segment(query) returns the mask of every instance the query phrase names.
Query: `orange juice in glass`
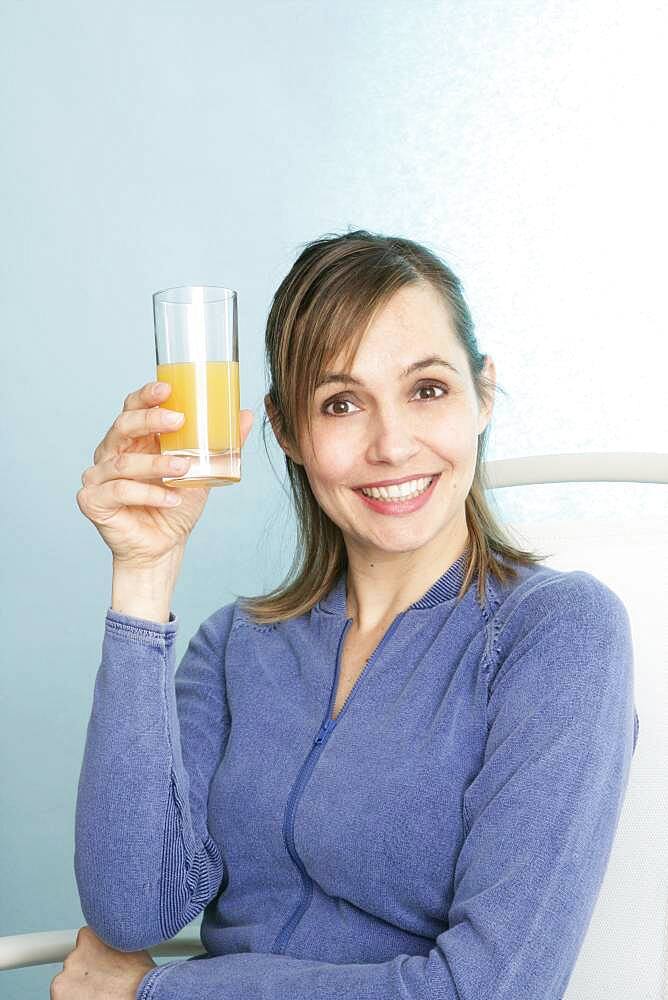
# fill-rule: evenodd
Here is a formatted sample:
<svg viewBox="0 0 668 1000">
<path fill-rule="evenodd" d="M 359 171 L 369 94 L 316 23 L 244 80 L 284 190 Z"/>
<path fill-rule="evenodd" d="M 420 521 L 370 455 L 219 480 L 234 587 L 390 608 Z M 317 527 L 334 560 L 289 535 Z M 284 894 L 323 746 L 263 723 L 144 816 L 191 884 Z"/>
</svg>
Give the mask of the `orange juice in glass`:
<svg viewBox="0 0 668 1000">
<path fill-rule="evenodd" d="M 234 290 L 213 286 L 181 286 L 154 293 L 153 298 L 157 379 L 169 383 L 172 389 L 164 408 L 185 413 L 184 423 L 175 431 L 160 434 L 160 447 L 163 454 L 195 458 L 185 475 L 162 477 L 164 485 L 186 487 L 209 487 L 239 482 L 241 478 L 240 402 L 237 318 L 237 294 Z"/>
</svg>

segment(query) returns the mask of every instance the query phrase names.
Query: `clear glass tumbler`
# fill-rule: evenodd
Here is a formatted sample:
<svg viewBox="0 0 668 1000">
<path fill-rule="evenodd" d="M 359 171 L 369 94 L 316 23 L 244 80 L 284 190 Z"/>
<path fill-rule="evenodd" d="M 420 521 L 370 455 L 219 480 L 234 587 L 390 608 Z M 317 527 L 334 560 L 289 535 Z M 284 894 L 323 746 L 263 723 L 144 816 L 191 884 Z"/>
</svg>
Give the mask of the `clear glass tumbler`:
<svg viewBox="0 0 668 1000">
<path fill-rule="evenodd" d="M 201 487 L 218 486 L 239 482 L 241 478 L 240 401 L 236 291 L 216 286 L 180 286 L 153 293 L 153 301 L 157 380 L 169 383 L 172 389 L 164 408 L 185 413 L 185 420 L 175 432 L 160 433 L 161 454 L 195 458 L 185 475 L 164 477 L 162 481 L 165 485 L 183 487 Z"/>
</svg>

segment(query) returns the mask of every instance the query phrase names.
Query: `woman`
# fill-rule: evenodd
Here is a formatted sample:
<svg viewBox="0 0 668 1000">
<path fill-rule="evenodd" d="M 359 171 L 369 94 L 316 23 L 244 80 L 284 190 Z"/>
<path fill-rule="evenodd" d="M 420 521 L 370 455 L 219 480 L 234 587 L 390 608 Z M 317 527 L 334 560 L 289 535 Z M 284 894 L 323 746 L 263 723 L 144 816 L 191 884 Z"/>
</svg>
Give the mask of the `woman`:
<svg viewBox="0 0 668 1000">
<path fill-rule="evenodd" d="M 495 364 L 479 352 L 459 280 L 443 262 L 415 242 L 357 231 L 307 245 L 275 294 L 265 340 L 272 384 L 265 405 L 286 460 L 299 526 L 299 549 L 286 583 L 270 594 L 226 604 L 200 625 L 173 679 L 176 617 L 169 609 L 187 538 L 203 509 L 209 490 L 182 490 L 176 507 L 159 479 L 169 470 L 156 436 L 167 427 L 169 389 L 151 384 L 132 394 L 97 450 L 76 500 L 113 551 L 113 587 L 77 799 L 75 869 L 86 927 L 52 987 L 53 997 L 200 998 L 455 1000 L 558 998 L 563 994 L 590 919 L 613 842 L 637 735 L 629 620 L 619 597 L 589 573 L 556 571 L 510 543 L 487 503 L 481 472 L 495 389 Z M 155 966 L 145 949 L 175 934 L 202 912 L 203 957 Z M 249 433 L 253 413 L 242 410 L 242 441 Z"/>
</svg>

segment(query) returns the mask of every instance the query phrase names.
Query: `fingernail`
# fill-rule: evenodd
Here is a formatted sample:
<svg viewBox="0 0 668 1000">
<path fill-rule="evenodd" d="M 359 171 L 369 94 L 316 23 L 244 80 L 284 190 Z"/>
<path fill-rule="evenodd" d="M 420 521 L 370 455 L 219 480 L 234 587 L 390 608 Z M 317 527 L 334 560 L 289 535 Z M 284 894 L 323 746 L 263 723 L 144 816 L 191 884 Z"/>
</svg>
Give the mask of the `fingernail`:
<svg viewBox="0 0 668 1000">
<path fill-rule="evenodd" d="M 182 420 L 184 415 L 180 412 L 170 411 L 166 413 L 165 418 L 166 422 L 172 424 L 177 424 Z"/>
<path fill-rule="evenodd" d="M 168 386 L 168 384 L 163 382 L 157 382 L 153 387 L 152 392 L 154 396 L 160 395 Z"/>
</svg>

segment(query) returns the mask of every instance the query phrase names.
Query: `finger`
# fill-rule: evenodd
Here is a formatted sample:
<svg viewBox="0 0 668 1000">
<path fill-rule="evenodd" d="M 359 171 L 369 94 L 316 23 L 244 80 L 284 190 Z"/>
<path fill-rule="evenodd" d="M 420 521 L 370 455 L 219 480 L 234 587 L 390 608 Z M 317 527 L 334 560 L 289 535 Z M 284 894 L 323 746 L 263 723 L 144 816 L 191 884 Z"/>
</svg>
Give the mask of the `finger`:
<svg viewBox="0 0 668 1000">
<path fill-rule="evenodd" d="M 143 387 L 128 394 L 123 403 L 123 411 L 147 408 L 159 406 L 171 394 L 172 388 L 169 383 L 155 381 L 146 383 Z M 94 454 L 93 462 L 98 462 L 101 456 L 108 454 L 108 444 L 113 425 L 97 447 Z"/>
<path fill-rule="evenodd" d="M 175 474 L 182 475 L 188 470 L 192 461 L 191 457 L 180 457 L 158 454 L 147 454 L 127 452 L 123 452 L 86 469 L 82 475 L 81 480 L 83 487 L 98 485 L 117 478 L 147 480 L 160 478 Z"/>
<path fill-rule="evenodd" d="M 78 492 L 76 497 L 80 510 L 94 521 L 117 512 L 122 506 L 170 507 L 179 505 L 182 499 L 177 490 L 146 483 L 123 479 L 116 479 L 96 486 L 87 486 Z"/>
<path fill-rule="evenodd" d="M 147 383 L 141 388 L 130 393 L 126 398 L 123 405 L 123 410 L 138 409 L 158 405 L 170 395 L 172 386 L 168 383 L 155 381 Z"/>
<path fill-rule="evenodd" d="M 240 412 L 240 427 L 241 441 L 242 447 L 245 442 L 250 432 L 254 419 L 254 414 L 252 410 L 242 409 Z"/>
<path fill-rule="evenodd" d="M 94 464 L 107 459 L 131 446 L 135 439 L 158 433 L 167 433 L 178 429 L 184 422 L 184 413 L 160 407 L 148 408 L 123 410 L 117 417 L 94 454 Z"/>
</svg>

